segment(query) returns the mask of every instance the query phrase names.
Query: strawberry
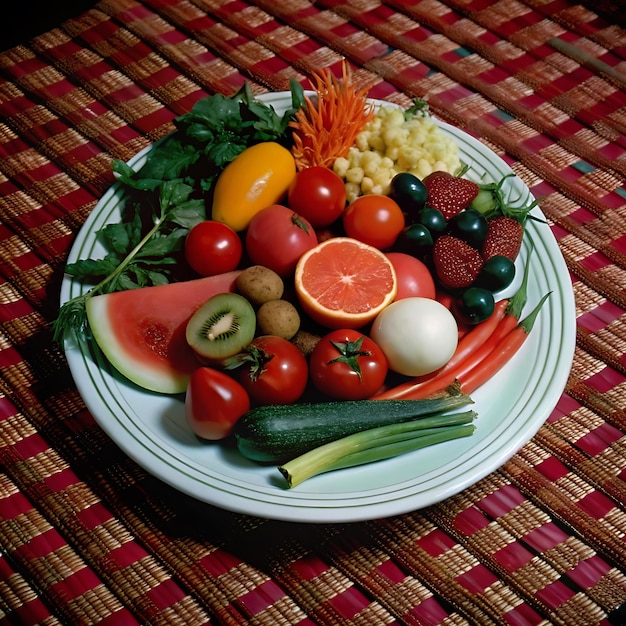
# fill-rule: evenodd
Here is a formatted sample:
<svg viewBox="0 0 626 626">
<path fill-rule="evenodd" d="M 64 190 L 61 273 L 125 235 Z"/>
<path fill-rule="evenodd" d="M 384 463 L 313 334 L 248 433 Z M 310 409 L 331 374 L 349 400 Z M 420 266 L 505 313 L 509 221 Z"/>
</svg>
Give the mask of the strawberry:
<svg viewBox="0 0 626 626">
<path fill-rule="evenodd" d="M 427 191 L 427 202 L 428 206 L 437 209 L 443 214 L 445 219 L 449 220 L 464 209 L 468 207 L 477 195 L 479 191 L 479 186 L 475 183 L 467 179 L 452 175 L 444 171 L 435 171 L 422 179 Z"/>
<path fill-rule="evenodd" d="M 481 253 L 484 261 L 494 256 L 499 255 L 506 256 L 514 262 L 521 248 L 524 231 L 524 225 L 512 217 L 504 216 L 496 216 L 487 219 L 487 234 L 483 244 Z"/>
<path fill-rule="evenodd" d="M 452 235 L 443 235 L 437 239 L 433 247 L 432 256 L 436 275 L 441 284 L 448 289 L 462 289 L 470 286 L 477 278 L 483 266 L 484 262 L 479 252 L 461 239 Z"/>
</svg>

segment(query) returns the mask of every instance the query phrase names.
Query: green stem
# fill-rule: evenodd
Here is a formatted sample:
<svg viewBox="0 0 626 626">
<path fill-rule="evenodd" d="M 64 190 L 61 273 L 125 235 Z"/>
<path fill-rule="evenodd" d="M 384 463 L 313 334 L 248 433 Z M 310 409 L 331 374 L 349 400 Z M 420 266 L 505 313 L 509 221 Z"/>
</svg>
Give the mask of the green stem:
<svg viewBox="0 0 626 626">
<path fill-rule="evenodd" d="M 468 436 L 475 432 L 475 424 L 462 424 L 464 425 L 442 427 L 428 431 L 422 431 L 414 437 L 396 442 L 383 445 L 364 451 L 350 454 L 325 470 L 329 471 L 346 468 L 395 457 L 412 451 L 440 443 Z"/>
<path fill-rule="evenodd" d="M 536 319 L 543 305 L 548 298 L 552 292 L 548 292 L 543 296 L 539 302 L 531 312 L 524 319 L 519 322 L 518 326 L 522 328 L 526 334 L 530 333 L 534 325 Z"/>
<path fill-rule="evenodd" d="M 157 220 L 156 220 L 153 226 L 110 274 L 105 277 L 86 294 L 84 294 L 88 297 L 97 293 L 107 284 L 119 276 L 138 253 L 158 231 L 165 220 L 165 215 L 163 215 Z"/>
<path fill-rule="evenodd" d="M 393 451 L 395 445 L 399 455 L 409 442 L 408 449 L 416 449 L 424 446 L 415 440 L 423 436 L 434 443 L 448 439 L 439 439 L 446 429 L 470 424 L 477 415 L 473 410 L 452 414 L 439 414 L 424 418 L 369 429 L 352 434 L 315 448 L 289 461 L 278 468 L 286 479 L 290 488 L 315 475 L 334 469 L 391 457 L 396 455 Z"/>
<path fill-rule="evenodd" d="M 518 290 L 510 299 L 509 303 L 506 309 L 506 313 L 513 316 L 519 320 L 527 301 L 527 286 L 530 269 L 530 253 L 529 258 L 526 260 L 522 281 Z M 531 243 L 531 254 L 533 249 Z"/>
<path fill-rule="evenodd" d="M 131 262 L 138 253 L 158 231 L 166 218 L 166 214 L 162 214 L 160 218 L 156 220 L 153 226 L 146 234 L 126 256 L 114 270 L 86 292 L 70 299 L 61 306 L 58 317 L 53 323 L 53 337 L 55 341 L 60 342 L 65 332 L 70 329 L 82 330 L 87 322 L 85 310 L 87 300 L 91 297 L 100 293 L 104 287 L 119 276 Z"/>
</svg>

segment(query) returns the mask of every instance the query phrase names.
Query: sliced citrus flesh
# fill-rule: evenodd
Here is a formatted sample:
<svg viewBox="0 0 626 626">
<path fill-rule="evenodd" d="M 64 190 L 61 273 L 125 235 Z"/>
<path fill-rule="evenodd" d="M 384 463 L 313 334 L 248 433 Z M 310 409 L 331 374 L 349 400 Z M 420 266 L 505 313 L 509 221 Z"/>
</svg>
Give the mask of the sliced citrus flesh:
<svg viewBox="0 0 626 626">
<path fill-rule="evenodd" d="M 294 279 L 296 294 L 305 313 L 322 326 L 333 329 L 344 328 L 359 328 L 369 323 L 388 305 L 393 301 L 397 292 L 396 275 L 392 264 L 383 252 L 356 239 L 345 237 L 337 237 L 326 240 L 304 254 L 297 264 Z"/>
</svg>

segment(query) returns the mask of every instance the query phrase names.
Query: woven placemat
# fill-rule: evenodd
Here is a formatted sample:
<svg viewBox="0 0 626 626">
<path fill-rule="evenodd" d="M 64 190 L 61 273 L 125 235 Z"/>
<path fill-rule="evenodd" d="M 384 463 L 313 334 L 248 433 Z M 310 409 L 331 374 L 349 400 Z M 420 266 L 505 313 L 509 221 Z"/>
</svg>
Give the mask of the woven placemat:
<svg viewBox="0 0 626 626">
<path fill-rule="evenodd" d="M 626 601 L 626 438 L 625 391 L 626 113 L 626 31 L 578 2 L 451 0 L 447 2 L 308 1 L 103 0 L 92 8 L 0 57 L 0 624 L 497 624 L 585 626 L 608 623 L 608 613 Z M 111 159 L 127 159 L 172 129 L 172 119 L 208 93 L 232 93 L 247 80 L 255 93 L 287 89 L 291 77 L 303 82 L 320 66 L 339 70 L 344 57 L 354 66 L 354 80 L 373 96 L 407 106 L 415 96 L 425 98 L 436 115 L 474 135 L 508 162 L 540 201 L 571 273 L 577 311 L 577 346 L 570 378 L 561 400 L 540 432 L 500 469 L 454 497 L 426 509 L 386 519 L 350 524 L 290 524 L 221 511 L 172 490 L 128 459 L 97 425 L 74 387 L 63 353 L 51 338 L 49 323 L 55 318 L 65 257 L 78 230 L 112 180 Z"/>
</svg>

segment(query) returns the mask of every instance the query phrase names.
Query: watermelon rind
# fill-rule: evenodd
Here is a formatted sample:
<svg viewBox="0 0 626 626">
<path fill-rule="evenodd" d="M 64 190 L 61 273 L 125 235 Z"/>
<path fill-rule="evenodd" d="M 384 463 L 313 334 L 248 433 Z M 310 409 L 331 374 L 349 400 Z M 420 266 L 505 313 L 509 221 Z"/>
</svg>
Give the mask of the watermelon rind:
<svg viewBox="0 0 626 626">
<path fill-rule="evenodd" d="M 234 291 L 238 271 L 181 282 L 98 295 L 88 298 L 86 307 L 88 321 L 93 338 L 109 363 L 128 380 L 146 390 L 163 394 L 179 394 L 186 390 L 190 375 L 200 364 L 195 354 L 186 342 L 185 334 L 186 324 L 198 308 L 214 295 Z"/>
</svg>

